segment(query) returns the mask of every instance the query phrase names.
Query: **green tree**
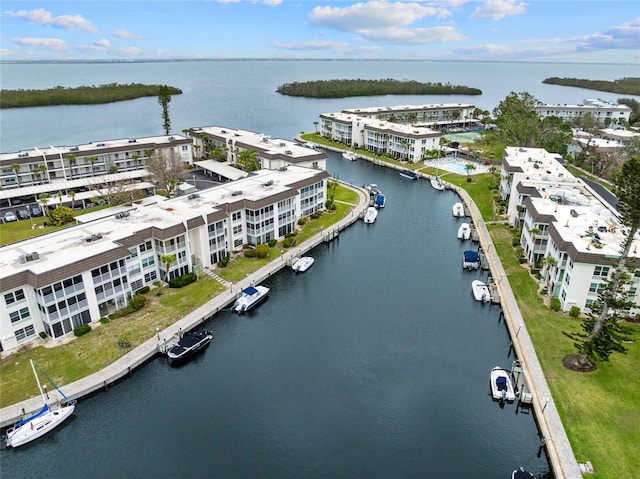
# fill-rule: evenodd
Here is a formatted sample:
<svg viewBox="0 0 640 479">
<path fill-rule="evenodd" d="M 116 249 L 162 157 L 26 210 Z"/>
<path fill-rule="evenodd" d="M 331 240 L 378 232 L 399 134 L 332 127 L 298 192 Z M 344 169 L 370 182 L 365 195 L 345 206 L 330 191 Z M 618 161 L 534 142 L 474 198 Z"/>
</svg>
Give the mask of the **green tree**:
<svg viewBox="0 0 640 479">
<path fill-rule="evenodd" d="M 182 180 L 185 173 L 185 167 L 179 156 L 172 152 L 153 153 L 153 150 L 145 150 L 145 154 L 150 153 L 146 162 L 146 168 L 152 177 L 152 179 L 158 188 L 170 191 L 173 181 L 179 184 Z"/>
<path fill-rule="evenodd" d="M 70 173 L 71 178 L 73 178 L 74 177 L 73 168 L 76 162 L 76 157 L 74 154 L 70 153 L 66 155 L 66 158 L 68 162 Z"/>
<path fill-rule="evenodd" d="M 176 255 L 174 254 L 165 254 L 161 256 L 160 260 L 161 264 L 165 265 L 165 268 L 164 283 L 168 283 L 168 277 L 171 264 L 175 262 L 176 260 Z M 160 287 L 162 288 L 162 283 Z"/>
<path fill-rule="evenodd" d="M 71 207 L 72 211 L 75 205 L 75 191 L 71 190 L 69 190 L 67 194 L 68 194 L 72 201 Z"/>
<path fill-rule="evenodd" d="M 613 352 L 626 353 L 624 343 L 629 340 L 632 330 L 621 323 L 622 316 L 633 306 L 629 286 L 631 276 L 628 271 L 635 268 L 635 262 L 630 263 L 629 254 L 634 238 L 640 226 L 640 159 L 633 157 L 623 164 L 615 176 L 613 191 L 618 199 L 618 210 L 621 216 L 621 221 L 625 227 L 625 238 L 622 244 L 618 261 L 611 264 L 615 267 L 611 276 L 600 291 L 598 297 L 598 302 L 591 307 L 591 312 L 581 325 L 581 332 L 563 333 L 574 341 L 574 345 L 579 353 L 581 364 L 594 363 L 599 360 L 607 361 Z"/>
<path fill-rule="evenodd" d="M 43 214 L 49 216 L 49 210 L 48 206 L 49 198 L 50 198 L 48 193 L 41 193 L 38 198 L 39 198 L 39 201 L 42 206 L 43 210 Z"/>
<path fill-rule="evenodd" d="M 98 158 L 96 157 L 98 156 L 91 155 L 86 158 L 90 165 L 91 173 L 92 176 L 95 176 L 94 169 L 94 165 Z"/>
<path fill-rule="evenodd" d="M 64 206 L 59 206 L 51 212 L 50 217 L 54 225 L 61 225 L 74 221 L 74 216 L 73 211 L 71 208 Z"/>
<path fill-rule="evenodd" d="M 159 88 L 158 99 L 158 103 L 162 108 L 162 123 L 165 135 L 169 135 L 171 127 L 171 123 L 169 115 L 169 104 L 171 101 L 171 89 L 166 85 L 161 85 Z"/>
<path fill-rule="evenodd" d="M 20 181 L 19 172 L 21 167 L 20 164 L 16 163 L 11 164 L 11 168 L 14 172 L 16 179 L 18 188 L 19 186 L 20 188 Z"/>
<path fill-rule="evenodd" d="M 249 150 L 239 150 L 237 157 L 237 164 L 242 170 L 246 172 L 250 172 L 255 171 L 260 169 L 260 161 L 259 163 L 257 152 Z"/>
</svg>

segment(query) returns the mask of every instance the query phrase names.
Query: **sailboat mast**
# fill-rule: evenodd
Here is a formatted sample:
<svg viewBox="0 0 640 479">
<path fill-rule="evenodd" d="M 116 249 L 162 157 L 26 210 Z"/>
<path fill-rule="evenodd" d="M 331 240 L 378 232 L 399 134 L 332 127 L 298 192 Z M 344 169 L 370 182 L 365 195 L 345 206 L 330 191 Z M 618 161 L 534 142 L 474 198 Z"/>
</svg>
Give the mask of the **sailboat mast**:
<svg viewBox="0 0 640 479">
<path fill-rule="evenodd" d="M 36 380 L 40 394 L 44 402 L 46 403 L 46 400 L 43 392 L 42 387 L 35 369 L 35 367 L 32 359 L 30 359 L 30 363 Z"/>
</svg>

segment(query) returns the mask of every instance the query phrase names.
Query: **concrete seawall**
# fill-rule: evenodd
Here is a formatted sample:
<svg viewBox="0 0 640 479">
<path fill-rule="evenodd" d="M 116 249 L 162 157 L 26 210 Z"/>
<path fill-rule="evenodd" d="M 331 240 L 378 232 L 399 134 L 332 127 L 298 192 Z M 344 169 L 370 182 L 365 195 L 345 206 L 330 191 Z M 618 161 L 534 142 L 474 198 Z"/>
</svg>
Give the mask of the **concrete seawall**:
<svg viewBox="0 0 640 479">
<path fill-rule="evenodd" d="M 299 245 L 286 251 L 280 258 L 271 262 L 237 283 L 231 285 L 229 289 L 222 293 L 146 341 L 107 367 L 91 375 L 60 388 L 69 399 L 78 399 L 102 390 L 107 390 L 109 386 L 131 374 L 134 370 L 153 358 L 159 353 L 160 346 L 179 335 L 181 331 L 188 331 L 207 321 L 235 301 L 237 293 L 247 286 L 258 284 L 288 265 L 292 259 L 305 253 L 323 242 L 337 237 L 339 232 L 359 219 L 359 215 L 368 207 L 370 198 L 366 190 L 358 189 L 358 202 L 344 218 L 326 230 L 322 231 Z M 38 411 L 42 406 L 42 399 L 38 396 L 13 405 L 0 409 L 0 428 L 8 427 L 18 421 L 23 410 L 28 413 Z M 50 394 L 52 404 L 58 394 Z"/>
</svg>

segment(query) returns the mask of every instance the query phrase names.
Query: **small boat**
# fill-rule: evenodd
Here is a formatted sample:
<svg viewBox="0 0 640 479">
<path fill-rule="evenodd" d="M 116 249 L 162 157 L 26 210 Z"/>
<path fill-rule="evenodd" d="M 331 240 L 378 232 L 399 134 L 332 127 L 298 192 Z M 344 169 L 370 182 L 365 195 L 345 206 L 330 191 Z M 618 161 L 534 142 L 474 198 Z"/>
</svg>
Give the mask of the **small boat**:
<svg viewBox="0 0 640 479">
<path fill-rule="evenodd" d="M 463 203 L 459 202 L 458 202 L 453 205 L 453 216 L 456 217 L 463 217 L 465 216 L 464 211 L 464 207 Z"/>
<path fill-rule="evenodd" d="M 313 265 L 315 261 L 313 257 L 306 256 L 298 259 L 292 264 L 292 270 L 298 273 L 302 273 L 306 271 Z"/>
<path fill-rule="evenodd" d="M 184 333 L 178 341 L 170 347 L 167 353 L 169 364 L 173 365 L 184 361 L 192 357 L 199 351 L 207 347 L 213 338 L 212 333 L 208 331 L 204 331 L 202 332 L 190 332 Z"/>
<path fill-rule="evenodd" d="M 494 400 L 511 402 L 515 400 L 515 390 L 510 371 L 504 369 L 499 367 L 495 367 L 491 370 L 490 377 L 490 384 L 492 396 Z"/>
<path fill-rule="evenodd" d="M 346 151 L 342 153 L 342 157 L 345 159 L 352 161 L 356 161 L 357 160 L 357 156 L 355 152 L 351 151 Z"/>
<path fill-rule="evenodd" d="M 400 176 L 411 180 L 418 180 L 418 176 L 417 173 L 411 170 L 407 169 L 404 169 L 399 172 Z"/>
<path fill-rule="evenodd" d="M 268 297 L 269 288 L 260 285 L 255 287 L 251 286 L 244 288 L 235 302 L 232 308 L 234 312 L 242 313 L 247 312 L 254 308 Z"/>
<path fill-rule="evenodd" d="M 386 203 L 386 198 L 384 194 L 380 193 L 379 193 L 375 195 L 374 200 L 374 207 L 379 208 L 384 208 L 384 207 Z"/>
<path fill-rule="evenodd" d="M 531 473 L 525 470 L 525 469 L 521 467 L 518 469 L 513 471 L 511 478 L 514 479 L 535 479 L 535 476 Z"/>
<path fill-rule="evenodd" d="M 436 177 L 431 178 L 430 183 L 431 181 L 431 186 L 435 189 L 439 191 L 443 191 L 445 190 L 445 186 L 440 180 L 438 176 L 434 176 Z"/>
<path fill-rule="evenodd" d="M 480 268 L 480 260 L 478 252 L 470 250 L 464 251 L 463 256 L 463 264 L 462 262 L 463 269 L 472 270 L 476 270 Z"/>
<path fill-rule="evenodd" d="M 29 360 L 44 404 L 40 411 L 28 417 L 22 419 L 6 432 L 6 443 L 7 447 L 17 447 L 30 442 L 42 436 L 59 425 L 65 420 L 74 412 L 76 401 L 68 399 L 52 381 L 47 377 L 52 384 L 65 401 L 63 406 L 59 401 L 59 405 L 53 409 L 47 404 L 44 392 L 35 369 L 34 360 Z"/>
<path fill-rule="evenodd" d="M 458 239 L 466 240 L 470 239 L 471 232 L 469 223 L 462 223 L 458 230 L 458 231 L 457 235 Z"/>
<path fill-rule="evenodd" d="M 370 195 L 376 197 L 374 196 L 381 192 L 380 191 L 377 184 L 370 184 L 366 186 L 366 188 Z"/>
<path fill-rule="evenodd" d="M 378 214 L 377 209 L 374 207 L 368 207 L 366 211 L 364 218 L 364 222 L 367 224 L 371 224 L 375 222 Z"/>
<path fill-rule="evenodd" d="M 485 302 L 490 302 L 491 296 L 489 290 L 487 286 L 484 282 L 478 280 L 474 280 L 472 283 L 472 290 L 474 297 L 476 301 Z"/>
</svg>

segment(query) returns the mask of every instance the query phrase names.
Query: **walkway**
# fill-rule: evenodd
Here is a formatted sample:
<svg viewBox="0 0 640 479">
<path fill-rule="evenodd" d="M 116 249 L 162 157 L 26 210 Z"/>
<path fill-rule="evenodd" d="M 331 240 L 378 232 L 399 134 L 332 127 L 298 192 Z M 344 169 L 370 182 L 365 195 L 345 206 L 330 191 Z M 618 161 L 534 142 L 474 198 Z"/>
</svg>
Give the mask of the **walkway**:
<svg viewBox="0 0 640 479">
<path fill-rule="evenodd" d="M 279 260 L 275 260 L 237 283 L 229 283 L 213 273 L 207 273 L 222 284 L 228 286 L 228 290 L 220 294 L 202 306 L 155 335 L 116 361 L 100 371 L 67 385 L 62 388 L 65 395 L 71 399 L 78 399 L 100 390 L 106 390 L 115 382 L 132 374 L 133 370 L 154 358 L 162 346 L 176 338 L 183 331 L 188 331 L 207 321 L 224 309 L 236 299 L 236 294 L 247 286 L 258 284 L 289 264 L 293 258 L 300 256 L 323 242 L 333 239 L 345 228 L 359 219 L 360 214 L 369 206 L 370 196 L 364 189 L 357 189 L 359 199 L 347 216 L 329 228 L 320 232 L 300 245 L 285 252 Z M 29 413 L 39 410 L 42 406 L 41 398 L 38 396 L 13 405 L 0 409 L 0 427 L 4 428 L 17 422 L 23 410 Z"/>
</svg>

